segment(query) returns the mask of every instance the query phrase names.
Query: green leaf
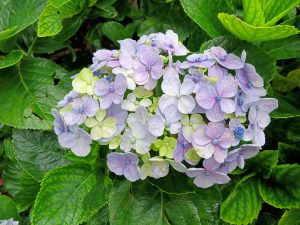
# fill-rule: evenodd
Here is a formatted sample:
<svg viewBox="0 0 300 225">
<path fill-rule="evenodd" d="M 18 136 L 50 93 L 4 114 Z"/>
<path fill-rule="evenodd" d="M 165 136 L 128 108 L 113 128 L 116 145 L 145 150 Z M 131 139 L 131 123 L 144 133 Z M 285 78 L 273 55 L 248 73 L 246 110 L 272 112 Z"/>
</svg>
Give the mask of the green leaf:
<svg viewBox="0 0 300 225">
<path fill-rule="evenodd" d="M 50 0 L 49 3 L 55 7 L 58 8 L 63 5 L 69 2 L 70 1 L 72 0 Z"/>
<path fill-rule="evenodd" d="M 107 205 L 103 207 L 90 218 L 89 219 L 89 220 L 84 223 L 87 225 L 109 225 L 109 212 L 108 207 Z"/>
<path fill-rule="evenodd" d="M 42 182 L 40 191 L 35 202 L 34 208 L 31 214 L 31 221 L 33 225 L 79 224 L 85 221 L 89 215 L 90 212 L 87 210 L 87 206 L 84 201 L 86 197 L 97 183 L 96 179 L 99 175 L 96 170 L 91 171 L 88 166 L 81 164 L 70 164 L 53 170 L 46 175 Z"/>
<path fill-rule="evenodd" d="M 187 15 L 199 25 L 209 36 L 214 38 L 224 34 L 228 33 L 224 28 L 220 22 L 218 21 L 217 16 L 219 12 L 226 12 L 230 13 L 232 12 L 225 1 L 219 0 L 218 1 L 212 0 L 180 0 L 182 6 Z"/>
<path fill-rule="evenodd" d="M 16 64 L 21 60 L 23 56 L 23 52 L 19 50 L 14 50 L 16 51 L 12 51 L 1 59 L 0 60 L 0 69 L 1 69 L 12 66 Z"/>
<path fill-rule="evenodd" d="M 286 210 L 282 216 L 278 223 L 278 225 L 299 225 L 300 223 L 300 208 L 295 209 L 287 210 Z"/>
<path fill-rule="evenodd" d="M 19 128 L 44 129 L 50 129 L 53 118 L 50 111 L 52 108 L 56 106 L 58 100 L 62 98 L 66 94 L 67 90 L 62 88 L 58 85 L 54 86 L 54 73 L 62 71 L 61 67 L 48 60 L 39 58 L 34 58 L 32 59 L 24 60 L 16 67 L 11 67 L 0 71 L 0 123 Z"/>
<path fill-rule="evenodd" d="M 16 149 L 16 158 L 23 168 L 37 180 L 41 181 L 44 175 L 49 171 L 55 168 L 63 165 L 70 162 L 64 157 L 65 151 L 63 151 L 57 141 L 57 137 L 54 133 L 38 131 L 28 130 L 16 130 L 16 128 L 13 132 L 13 139 Z"/>
<path fill-rule="evenodd" d="M 115 225 L 148 224 L 153 224 L 157 225 L 161 224 L 166 225 L 172 224 L 176 225 L 195 224 L 203 225 L 210 224 L 219 224 L 218 214 L 221 198 L 220 194 L 215 188 L 200 190 L 193 194 L 173 195 L 169 195 L 162 192 L 158 189 L 146 183 L 145 181 L 133 184 L 127 181 L 115 183 L 109 197 L 110 224 Z"/>
<path fill-rule="evenodd" d="M 262 7 L 261 0 L 243 0 L 243 14 L 245 22 L 254 26 L 261 26 L 265 24 L 264 13 L 262 9 Z"/>
<path fill-rule="evenodd" d="M 247 166 L 249 166 L 253 168 L 254 170 L 259 172 L 262 173 L 262 174 L 264 178 L 268 178 L 269 177 L 271 173 L 273 168 L 277 165 L 278 161 L 278 151 L 274 150 L 265 150 L 261 152 L 255 157 L 247 160 Z"/>
<path fill-rule="evenodd" d="M 4 195 L 0 195 L 0 220 L 4 220 L 13 218 L 15 220 L 19 220 L 20 218 L 20 217 L 17 211 L 16 206 L 13 200 L 10 198 Z"/>
<path fill-rule="evenodd" d="M 206 189 L 198 189 L 196 193 L 192 194 L 178 195 L 170 195 L 166 197 L 165 210 L 167 218 L 171 221 L 171 224 L 178 225 L 204 225 L 213 224 L 215 225 L 222 224 L 219 218 L 219 210 L 221 203 L 221 197 L 219 192 L 216 187 Z"/>
<path fill-rule="evenodd" d="M 0 40 L 6 36 L 5 38 L 10 37 L 18 33 L 35 22 L 39 17 L 45 6 L 46 6 L 47 0 L 21 0 L 23 1 L 15 0 L 11 0 L 0 12 L 0 32 L 6 31 L 0 35 Z"/>
<path fill-rule="evenodd" d="M 177 33 L 180 41 L 183 41 L 188 38 L 188 37 L 193 30 L 197 29 L 197 25 L 187 16 L 180 5 L 170 3 L 166 5 L 166 4 L 162 2 L 159 4 L 156 2 L 151 4 L 151 1 L 143 1 L 143 5 L 149 4 L 149 6 L 144 8 L 144 15 L 146 16 L 146 20 L 141 23 L 138 30 L 138 36 L 146 35 L 157 32 L 165 32 L 170 29 Z"/>
<path fill-rule="evenodd" d="M 69 1 L 65 4 L 59 7 L 58 9 L 61 14 L 63 18 L 69 18 L 81 12 L 83 8 L 84 3 L 87 3 L 87 0 L 71 0 L 73 1 Z"/>
<path fill-rule="evenodd" d="M 191 179 L 186 176 L 186 174 L 177 172 L 173 169 L 170 169 L 168 176 L 158 179 L 149 178 L 149 182 L 153 185 L 160 189 L 162 191 L 171 194 L 175 194 L 194 193 L 195 191 L 195 187 Z"/>
<path fill-rule="evenodd" d="M 4 187 L 12 197 L 15 197 L 18 192 L 22 189 L 21 178 L 21 168 L 17 162 L 9 161 L 5 167 L 2 175 L 5 182 Z"/>
<path fill-rule="evenodd" d="M 275 40 L 262 43 L 261 46 L 265 51 L 277 59 L 287 59 L 300 57 L 300 39 L 299 35 L 295 36 L 297 35 L 282 39 L 279 41 Z"/>
<path fill-rule="evenodd" d="M 62 18 L 60 14 L 56 8 L 49 4 L 48 4 L 42 13 L 39 19 L 38 24 L 38 37 L 54 36 L 55 35 L 59 33 L 62 29 Z"/>
<path fill-rule="evenodd" d="M 19 213 L 22 212 L 26 210 L 33 205 L 34 202 L 37 194 L 40 188 L 40 183 L 37 181 L 30 175 L 27 172 L 23 171 L 22 170 L 21 183 L 21 189 L 16 195 L 15 201 L 16 203 L 17 209 Z"/>
<path fill-rule="evenodd" d="M 299 163 L 300 159 L 300 149 L 298 145 L 294 144 L 288 144 L 280 142 L 279 141 L 278 145 L 280 160 L 284 162 L 285 163 Z"/>
<path fill-rule="evenodd" d="M 273 25 L 283 17 L 286 15 L 295 7 L 300 3 L 300 0 L 286 0 L 282 1 L 274 0 L 269 0 L 266 4 L 264 9 L 264 13 L 266 21 L 267 22 L 266 25 L 269 26 Z"/>
<path fill-rule="evenodd" d="M 39 37 L 34 44 L 32 51 L 35 53 L 46 53 L 51 54 L 56 51 L 60 49 L 65 48 L 69 46 L 68 40 L 76 33 L 82 24 L 85 18 L 86 14 L 87 13 L 82 13 L 78 15 L 71 18 L 65 19 L 62 22 L 62 29 L 57 35 L 50 37 Z"/>
<path fill-rule="evenodd" d="M 265 202 L 277 208 L 287 208 L 287 209 L 299 207 L 300 203 L 300 179 L 299 181 L 300 173 L 300 165 L 294 164 L 292 165 L 286 164 L 275 167 L 273 170 L 270 179 L 266 180 L 261 180 L 259 183 L 259 191 L 261 196 Z"/>
<path fill-rule="evenodd" d="M 224 48 L 228 53 L 232 52 L 239 56 L 244 49 L 247 54 L 246 62 L 254 65 L 257 72 L 261 75 L 264 80 L 265 84 L 266 84 L 272 80 L 275 74 L 276 70 L 276 60 L 260 48 L 252 44 L 247 42 L 241 41 L 235 38 L 226 36 L 223 36 L 213 39 L 202 44 L 200 50 L 203 51 L 213 46 L 220 46 Z"/>
<path fill-rule="evenodd" d="M 132 37 L 135 30 L 135 25 L 133 24 L 129 24 L 124 27 L 123 26 L 123 25 L 117 22 L 107 22 L 102 25 L 102 30 L 103 34 L 113 41 L 116 41 Z"/>
<path fill-rule="evenodd" d="M 0 32 L 0 41 L 6 39 L 7 39 L 13 36 L 16 32 L 18 28 L 18 26 L 14 26 L 12 27 L 11 27 L 5 30 Z"/>
<path fill-rule="evenodd" d="M 251 223 L 256 218 L 257 218 L 262 206 L 262 200 L 259 194 L 257 183 L 257 178 L 254 174 L 250 174 L 239 181 L 226 199 L 223 203 L 221 207 L 220 218 L 226 222 L 233 224 L 246 224 Z"/>
<path fill-rule="evenodd" d="M 278 95 L 275 96 L 279 103 L 279 107 L 270 114 L 272 118 L 288 118 L 299 117 L 300 115 L 300 111 L 298 106 L 297 108 L 298 102 L 297 98 L 289 98 L 283 95 L 276 94 Z"/>
<path fill-rule="evenodd" d="M 101 175 L 103 176 L 99 176 L 99 175 L 101 171 L 99 169 L 98 172 L 98 176 L 96 176 L 96 183 L 93 187 L 89 194 L 85 197 L 83 204 L 85 205 L 85 209 L 89 211 L 97 211 L 101 208 L 107 203 L 109 196 L 110 191 L 112 187 L 112 182 L 108 177 Z"/>
<path fill-rule="evenodd" d="M 271 27 L 256 27 L 246 23 L 241 20 L 234 15 L 230 15 L 225 13 L 219 13 L 218 16 L 219 19 L 226 29 L 227 29 L 235 36 L 242 40 L 246 40 L 250 42 L 266 41 L 284 38 L 299 33 L 299 30 L 292 26 L 286 25 L 278 25 Z"/>
</svg>

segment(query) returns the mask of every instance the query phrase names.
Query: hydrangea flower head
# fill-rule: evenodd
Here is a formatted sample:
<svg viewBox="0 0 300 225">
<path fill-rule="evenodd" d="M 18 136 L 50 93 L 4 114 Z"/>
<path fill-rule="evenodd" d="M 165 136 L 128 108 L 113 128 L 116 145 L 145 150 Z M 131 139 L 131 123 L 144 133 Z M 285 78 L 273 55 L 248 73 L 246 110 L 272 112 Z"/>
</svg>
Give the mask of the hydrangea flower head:
<svg viewBox="0 0 300 225">
<path fill-rule="evenodd" d="M 138 40 L 127 39 L 119 40 L 120 48 L 112 50 L 102 49 L 94 53 L 91 66 L 73 77 L 72 85 L 73 89 L 57 104 L 58 110 L 52 109 L 54 130 L 62 147 L 70 149 L 76 156 L 86 157 L 93 147 L 101 152 L 93 151 L 106 156 L 108 169 L 115 175 L 122 176 L 132 182 L 149 177 L 157 179 L 167 176 L 170 171 L 185 174 L 193 179 L 196 187 L 207 188 L 215 184 L 224 184 L 230 181 L 229 175 L 236 167 L 243 168 L 246 160 L 255 156 L 261 149 L 265 142 L 264 130 L 271 121 L 270 113 L 278 107 L 277 99 L 262 97 L 266 95 L 262 77 L 258 74 L 254 66 L 246 61 L 246 51 L 239 57 L 218 46 L 211 47 L 200 53 L 189 53 L 188 49 L 179 41 L 179 36 L 169 29 L 167 32 L 144 35 Z M 104 145 L 100 149 L 98 145 Z"/>
</svg>

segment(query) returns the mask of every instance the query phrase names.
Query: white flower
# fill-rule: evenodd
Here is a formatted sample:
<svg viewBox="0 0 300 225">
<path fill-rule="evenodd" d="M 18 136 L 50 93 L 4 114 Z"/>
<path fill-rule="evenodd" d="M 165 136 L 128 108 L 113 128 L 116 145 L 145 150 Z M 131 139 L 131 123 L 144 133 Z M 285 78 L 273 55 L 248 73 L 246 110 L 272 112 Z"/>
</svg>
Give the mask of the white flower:
<svg viewBox="0 0 300 225">
<path fill-rule="evenodd" d="M 122 104 L 121 105 L 122 109 L 129 111 L 136 111 L 136 109 L 140 106 L 142 106 L 146 108 L 150 106 L 151 106 L 152 103 L 150 99 L 142 99 L 141 101 L 137 101 L 136 97 L 133 93 L 129 93 L 131 94 L 128 94 L 127 99 L 123 100 Z"/>
</svg>

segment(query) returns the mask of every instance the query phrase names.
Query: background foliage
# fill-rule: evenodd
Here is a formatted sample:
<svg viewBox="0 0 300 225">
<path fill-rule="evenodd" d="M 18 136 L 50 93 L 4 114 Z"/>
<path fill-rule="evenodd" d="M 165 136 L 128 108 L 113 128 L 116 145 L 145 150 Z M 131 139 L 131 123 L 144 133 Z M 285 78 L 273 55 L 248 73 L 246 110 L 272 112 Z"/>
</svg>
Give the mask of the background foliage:
<svg viewBox="0 0 300 225">
<path fill-rule="evenodd" d="M 84 224 L 88 225 L 101 224 L 123 225 L 138 224 L 152 225 L 161 224 L 187 225 L 204 224 L 266 224 L 293 225 L 300 224 L 300 121 L 299 93 L 300 83 L 300 46 L 299 31 L 300 27 L 299 0 L 138 0 L 1 0 L 0 5 L 0 121 L 1 125 L 0 134 L 0 220 L 13 218 L 23 224 Z M 267 141 L 263 151 L 247 162 L 245 169 L 233 171 L 232 182 L 225 186 L 218 186 L 208 189 L 196 189 L 190 181 L 175 173 L 165 178 L 132 183 L 108 174 L 105 161 L 106 147 L 94 146 L 89 156 L 82 158 L 75 157 L 71 152 L 61 149 L 52 130 L 52 118 L 50 110 L 70 89 L 70 76 L 77 73 L 79 69 L 91 63 L 92 54 L 96 49 L 105 48 L 111 49 L 118 46 L 117 40 L 136 37 L 154 32 L 161 32 L 172 29 L 179 34 L 180 40 L 192 51 L 202 51 L 214 45 L 220 45 L 228 51 L 240 54 L 244 48 L 248 53 L 247 60 L 255 66 L 267 85 L 268 95 L 279 99 L 279 108 L 272 114 L 273 120 L 266 132 Z"/>
</svg>

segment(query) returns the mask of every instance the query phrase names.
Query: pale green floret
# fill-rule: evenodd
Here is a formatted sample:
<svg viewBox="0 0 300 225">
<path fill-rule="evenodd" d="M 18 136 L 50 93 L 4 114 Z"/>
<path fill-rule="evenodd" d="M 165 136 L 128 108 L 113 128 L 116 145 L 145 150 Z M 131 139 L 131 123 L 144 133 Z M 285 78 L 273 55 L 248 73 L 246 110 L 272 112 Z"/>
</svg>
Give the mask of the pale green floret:
<svg viewBox="0 0 300 225">
<path fill-rule="evenodd" d="M 93 95 L 94 93 L 94 86 L 95 82 L 100 78 L 94 76 L 93 73 L 93 72 L 86 68 L 82 69 L 77 77 L 76 76 L 72 82 L 73 89 L 78 92 L 83 94 L 88 93 L 86 94 Z"/>
<path fill-rule="evenodd" d="M 201 157 L 197 154 L 196 150 L 192 148 L 193 149 L 189 149 L 185 154 L 185 157 L 189 160 L 195 163 L 198 163 L 201 159 Z"/>
<path fill-rule="evenodd" d="M 113 139 L 109 141 L 109 149 L 116 149 L 120 146 L 122 138 L 122 137 L 123 136 L 119 135 L 113 138 Z"/>
<path fill-rule="evenodd" d="M 91 131 L 91 138 L 94 140 L 98 140 L 102 138 L 111 138 L 117 130 L 117 119 L 113 117 L 111 117 L 105 118 L 106 114 L 106 111 L 100 109 L 98 113 L 97 113 L 95 117 L 89 118 L 86 119 L 85 124 L 87 127 L 92 128 Z"/>
<path fill-rule="evenodd" d="M 177 142 L 175 138 L 166 136 L 163 140 L 157 139 L 152 146 L 154 151 L 159 151 L 159 155 L 162 156 L 164 156 L 171 159 L 174 157 L 174 152 L 176 145 Z"/>
</svg>

